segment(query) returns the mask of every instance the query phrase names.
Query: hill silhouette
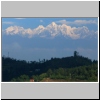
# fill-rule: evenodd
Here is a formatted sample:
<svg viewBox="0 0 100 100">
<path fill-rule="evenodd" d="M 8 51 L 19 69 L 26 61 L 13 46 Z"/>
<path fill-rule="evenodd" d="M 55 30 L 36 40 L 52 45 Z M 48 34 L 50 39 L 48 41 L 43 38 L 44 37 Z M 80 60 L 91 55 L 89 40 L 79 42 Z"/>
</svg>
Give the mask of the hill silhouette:
<svg viewBox="0 0 100 100">
<path fill-rule="evenodd" d="M 80 55 L 79 55 L 77 51 L 74 51 L 74 55 L 69 57 L 57 58 L 52 58 L 49 60 L 44 59 L 42 60 L 37 61 L 39 62 L 33 61 L 28 62 L 24 60 L 17 60 L 13 58 L 7 57 L 2 57 L 2 81 L 4 82 L 17 81 L 17 80 L 19 81 L 25 81 L 23 80 L 27 81 L 32 77 L 37 81 L 39 81 L 43 79 L 44 78 L 48 77 L 53 79 L 57 79 L 62 78 L 60 79 L 65 79 L 65 76 L 67 77 L 66 79 L 68 79 L 67 75 L 68 76 L 72 73 L 72 69 L 73 70 L 78 73 L 74 73 L 77 77 L 79 73 L 76 71 L 77 69 L 80 70 L 83 68 L 84 70 L 82 71 L 87 71 L 87 73 L 91 71 L 89 70 L 93 70 L 90 72 L 92 73 L 91 76 L 93 73 L 94 80 L 97 80 L 97 74 L 98 70 L 97 65 L 98 61 L 96 60 L 92 61 L 92 60 L 86 57 L 84 57 Z M 70 73 L 68 74 L 66 74 L 65 70 L 66 70 L 70 71 L 66 73 Z M 85 78 L 84 78 L 82 79 L 89 80 Z M 93 67 L 90 67 L 91 65 Z M 24 80 L 21 79 L 24 78 Z M 88 65 L 89 67 L 87 67 Z M 56 72 L 56 76 L 55 74 Z M 80 77 L 79 79 L 81 79 Z M 19 77 L 19 80 L 18 79 Z"/>
</svg>

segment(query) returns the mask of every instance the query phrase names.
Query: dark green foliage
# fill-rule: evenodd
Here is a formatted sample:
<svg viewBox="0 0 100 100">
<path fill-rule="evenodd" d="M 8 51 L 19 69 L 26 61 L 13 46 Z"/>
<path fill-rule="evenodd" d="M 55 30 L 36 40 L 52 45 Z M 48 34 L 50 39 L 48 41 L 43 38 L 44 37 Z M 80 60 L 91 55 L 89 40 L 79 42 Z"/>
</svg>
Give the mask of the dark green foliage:
<svg viewBox="0 0 100 100">
<path fill-rule="evenodd" d="M 97 64 L 93 64 L 93 65 L 86 66 L 82 66 L 73 68 L 60 68 L 52 72 L 51 76 L 48 76 L 52 79 L 54 79 L 56 76 L 56 79 L 64 79 L 68 81 L 70 80 L 75 81 L 79 80 L 90 81 L 97 81 L 98 76 L 98 72 L 97 71 L 98 67 Z"/>
<path fill-rule="evenodd" d="M 11 58 L 2 57 L 2 81 L 4 82 L 17 81 L 29 81 L 31 76 L 32 77 L 33 77 L 36 82 L 43 80 L 44 78 L 48 78 L 48 77 L 52 79 L 63 79 L 73 81 L 83 80 L 90 81 L 97 81 L 98 71 L 98 67 L 97 65 L 98 61 L 94 60 L 92 63 L 91 59 L 84 57 L 79 55 L 77 51 L 74 51 L 74 56 L 62 58 L 52 58 L 49 60 L 43 59 L 41 62 L 39 59 L 39 62 L 33 61 L 27 62 L 23 60 L 18 60 Z"/>
<path fill-rule="evenodd" d="M 29 80 L 29 76 L 27 75 L 22 75 L 17 78 L 13 78 L 11 81 L 12 82 L 28 82 Z"/>
</svg>

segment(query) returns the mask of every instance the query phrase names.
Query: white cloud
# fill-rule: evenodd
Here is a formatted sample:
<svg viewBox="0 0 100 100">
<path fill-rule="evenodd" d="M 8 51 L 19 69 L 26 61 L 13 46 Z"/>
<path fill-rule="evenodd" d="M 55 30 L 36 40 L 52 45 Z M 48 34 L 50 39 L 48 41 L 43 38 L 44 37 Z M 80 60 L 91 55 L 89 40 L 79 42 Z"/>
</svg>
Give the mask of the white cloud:
<svg viewBox="0 0 100 100">
<path fill-rule="evenodd" d="M 43 22 L 43 20 L 40 20 L 40 22 Z"/>
<path fill-rule="evenodd" d="M 95 20 L 87 20 L 89 21 L 85 20 L 75 20 L 74 22 L 77 24 L 97 24 L 97 21 Z"/>
<path fill-rule="evenodd" d="M 73 27 L 65 25 L 64 23 L 61 27 L 61 30 L 62 34 L 66 36 L 66 35 L 74 39 L 76 39 L 80 37 L 79 33 L 78 35 L 77 33 L 79 32 L 75 33 L 76 30 L 78 30 L 78 28 Z"/>
<path fill-rule="evenodd" d="M 29 29 L 24 29 L 23 27 L 17 26 L 12 26 L 8 27 L 5 31 L 2 32 L 4 32 L 9 35 L 9 34 L 12 35 L 18 34 L 20 35 L 29 36 L 27 37 L 31 38 L 35 35 L 37 35 L 41 37 L 45 37 L 47 36 L 51 37 L 55 37 L 59 35 L 62 35 L 66 37 L 66 36 L 71 38 L 73 39 L 84 38 L 88 36 L 93 36 L 98 34 L 96 34 L 97 32 L 92 31 L 87 28 L 86 26 L 80 27 L 72 27 L 65 24 L 59 25 L 54 22 L 52 22 L 52 23 L 48 25 L 45 27 L 41 25 L 40 25 L 36 28 L 32 29 L 28 28 Z"/>
<path fill-rule="evenodd" d="M 60 20 L 61 21 L 57 21 L 55 22 L 61 24 L 74 25 L 80 25 L 93 24 L 98 24 L 97 20 L 78 20 L 72 21 Z"/>
<path fill-rule="evenodd" d="M 60 20 L 55 22 L 58 24 L 67 24 L 67 21 L 65 20 Z"/>
<path fill-rule="evenodd" d="M 2 22 L 2 24 L 10 24 L 10 25 L 15 23 L 13 22 Z"/>
<path fill-rule="evenodd" d="M 21 33 L 21 34 L 23 34 L 22 31 L 23 33 L 24 29 L 23 27 L 15 26 L 11 26 L 9 27 L 5 30 L 6 34 L 11 34 L 12 35 Z"/>
<path fill-rule="evenodd" d="M 17 19 L 26 19 L 24 18 L 14 18 Z"/>
</svg>

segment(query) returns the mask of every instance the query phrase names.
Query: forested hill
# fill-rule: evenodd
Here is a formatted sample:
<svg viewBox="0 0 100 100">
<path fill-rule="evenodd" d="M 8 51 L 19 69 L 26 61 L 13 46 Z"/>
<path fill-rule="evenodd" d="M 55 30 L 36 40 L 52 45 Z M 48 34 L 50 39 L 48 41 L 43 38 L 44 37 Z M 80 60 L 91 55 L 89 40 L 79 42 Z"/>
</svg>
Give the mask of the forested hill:
<svg viewBox="0 0 100 100">
<path fill-rule="evenodd" d="M 39 62 L 33 61 L 28 62 L 24 60 L 18 60 L 8 57 L 2 57 L 2 81 L 11 81 L 12 78 L 16 78 L 22 75 L 29 75 L 27 76 L 32 77 L 34 75 L 39 75 L 43 73 L 46 73 L 49 69 L 54 70 L 56 70 L 60 68 L 73 68 L 81 66 L 86 66 L 94 64 L 97 64 L 97 60 L 92 61 L 91 59 L 78 55 L 78 54 L 75 50 L 74 55 L 74 56 L 67 57 L 61 58 L 52 58 L 49 60 L 44 59 L 40 61 L 41 60 L 37 61 Z"/>
</svg>

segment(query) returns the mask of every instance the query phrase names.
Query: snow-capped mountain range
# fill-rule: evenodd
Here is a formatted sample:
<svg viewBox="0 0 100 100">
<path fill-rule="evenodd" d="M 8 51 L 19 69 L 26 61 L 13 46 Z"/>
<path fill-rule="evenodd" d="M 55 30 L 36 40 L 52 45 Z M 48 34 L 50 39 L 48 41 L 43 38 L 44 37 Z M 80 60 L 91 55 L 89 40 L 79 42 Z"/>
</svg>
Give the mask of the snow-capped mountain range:
<svg viewBox="0 0 100 100">
<path fill-rule="evenodd" d="M 59 25 L 54 22 L 52 22 L 52 23 L 48 25 L 45 27 L 43 25 L 39 25 L 37 28 L 31 29 L 30 28 L 26 29 L 22 27 L 18 26 L 11 26 L 4 30 L 3 29 L 3 33 L 7 34 L 8 35 L 17 35 L 15 34 L 27 36 L 30 38 L 32 38 L 34 36 L 39 36 L 43 38 L 48 37 L 53 37 L 53 38 L 57 36 L 61 36 L 61 35 L 65 37 L 68 37 L 72 39 L 77 39 L 89 37 L 92 38 L 97 37 L 98 33 L 97 31 L 89 30 L 88 27 L 84 26 L 80 27 L 72 27 L 65 24 Z"/>
</svg>

